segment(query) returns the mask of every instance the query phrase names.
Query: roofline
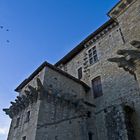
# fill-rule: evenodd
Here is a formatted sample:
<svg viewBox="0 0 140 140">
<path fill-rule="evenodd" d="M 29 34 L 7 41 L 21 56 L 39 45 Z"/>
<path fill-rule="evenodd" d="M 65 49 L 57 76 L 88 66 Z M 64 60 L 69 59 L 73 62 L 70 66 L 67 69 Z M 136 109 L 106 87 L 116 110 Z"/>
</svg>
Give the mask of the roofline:
<svg viewBox="0 0 140 140">
<path fill-rule="evenodd" d="M 86 38 L 79 44 L 67 54 L 55 64 L 56 67 L 60 65 L 61 64 L 65 64 L 71 60 L 73 58 L 85 48 L 84 46 L 86 42 L 87 43 L 89 41 L 98 34 L 102 31 L 107 27 L 116 21 L 112 19 L 112 18 L 110 19 L 101 26 Z"/>
<path fill-rule="evenodd" d="M 122 14 L 123 10 L 126 10 L 130 5 L 137 1 L 137 0 L 131 0 L 130 2 L 129 0 L 119 0 L 119 2 L 117 2 L 117 4 L 107 14 L 111 18 L 113 18 L 114 20 L 117 20 L 117 17 L 120 16 L 120 14 Z M 115 10 L 116 12 L 119 12 L 117 14 L 114 15 L 112 15 L 113 10 Z M 121 6 L 121 3 L 126 5 L 123 8 L 121 8 L 117 6 Z M 117 9 L 115 10 L 116 7 Z M 118 8 L 117 7 L 118 7 Z"/>
<path fill-rule="evenodd" d="M 111 19 L 110 15 L 109 15 L 112 10 L 122 2 L 122 0 L 119 0 L 111 9 L 110 11 L 109 9 L 109 13 L 108 11 L 107 16 L 109 16 Z"/>
<path fill-rule="evenodd" d="M 32 74 L 19 85 L 15 90 L 17 92 L 18 92 L 23 88 L 37 75 L 44 67 L 48 67 L 54 70 L 55 71 L 56 71 L 74 81 L 82 85 L 85 89 L 85 90 L 89 90 L 91 88 L 89 86 L 82 81 L 80 81 L 80 80 L 65 72 L 51 64 L 45 61 L 45 62 L 36 69 Z"/>
</svg>

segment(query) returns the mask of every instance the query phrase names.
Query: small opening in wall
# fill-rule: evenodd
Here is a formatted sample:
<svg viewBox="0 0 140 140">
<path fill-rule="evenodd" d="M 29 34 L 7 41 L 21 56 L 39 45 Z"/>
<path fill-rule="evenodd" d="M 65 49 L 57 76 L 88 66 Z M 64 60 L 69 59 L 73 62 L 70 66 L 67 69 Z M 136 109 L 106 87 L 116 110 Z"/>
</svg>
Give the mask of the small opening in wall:
<svg viewBox="0 0 140 140">
<path fill-rule="evenodd" d="M 55 136 L 55 140 L 58 140 L 58 136 Z"/>
<path fill-rule="evenodd" d="M 88 138 L 89 140 L 93 140 L 93 135 L 90 131 L 88 134 Z"/>
<path fill-rule="evenodd" d="M 87 113 L 87 117 L 90 118 L 91 118 L 91 112 L 89 110 Z"/>
<path fill-rule="evenodd" d="M 16 123 L 15 128 L 19 126 L 20 121 L 20 117 L 18 117 L 16 121 Z"/>
<path fill-rule="evenodd" d="M 49 87 L 52 88 L 54 86 L 50 84 Z"/>
<path fill-rule="evenodd" d="M 120 27 L 119 30 L 123 43 L 125 43 L 125 39 L 122 31 Z"/>
<path fill-rule="evenodd" d="M 30 112 L 29 110 L 26 114 L 25 122 L 29 122 L 30 118 Z"/>
<path fill-rule="evenodd" d="M 81 66 L 78 70 L 78 79 L 81 79 L 83 75 L 82 72 L 82 68 Z"/>
<path fill-rule="evenodd" d="M 21 140 L 26 140 L 26 136 L 25 136 L 21 138 L 23 139 Z"/>
<path fill-rule="evenodd" d="M 69 121 L 69 125 L 70 124 L 73 122 Z"/>
</svg>

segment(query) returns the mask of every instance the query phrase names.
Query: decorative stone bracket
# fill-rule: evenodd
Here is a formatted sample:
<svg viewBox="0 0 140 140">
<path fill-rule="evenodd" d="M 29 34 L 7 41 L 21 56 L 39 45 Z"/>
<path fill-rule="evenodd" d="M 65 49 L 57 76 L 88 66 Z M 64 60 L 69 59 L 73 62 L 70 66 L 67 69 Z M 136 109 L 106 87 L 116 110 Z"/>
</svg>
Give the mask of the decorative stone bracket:
<svg viewBox="0 0 140 140">
<path fill-rule="evenodd" d="M 77 99 L 74 95 L 68 94 L 63 94 L 63 95 L 56 92 L 54 92 L 51 90 L 46 90 L 42 83 L 41 82 L 39 78 L 37 78 L 37 88 L 35 88 L 30 85 L 28 85 L 28 89 L 30 90 L 25 90 L 25 95 L 19 96 L 18 95 L 16 100 L 15 98 L 15 102 L 11 102 L 11 106 L 8 108 L 2 110 L 5 112 L 11 118 L 12 118 L 17 115 L 23 110 L 29 106 L 31 104 L 37 101 L 37 100 L 41 100 L 48 99 L 48 97 L 55 98 L 56 98 L 61 102 L 66 102 L 72 105 L 76 110 L 81 112 L 82 113 L 87 114 L 88 111 L 91 110 L 91 107 L 95 107 L 94 105 L 88 102 L 84 101 L 84 99 Z"/>
<path fill-rule="evenodd" d="M 135 49 L 131 50 L 118 50 L 117 53 L 118 55 L 122 55 L 122 57 L 119 57 L 109 58 L 108 61 L 117 63 L 119 65 L 117 66 L 124 69 L 124 70 L 129 72 L 130 74 L 135 75 L 135 73 L 138 68 L 138 66 L 137 68 L 139 61 L 140 63 L 140 41 L 135 41 L 135 40 L 130 43 L 134 48 L 135 46 Z"/>
<path fill-rule="evenodd" d="M 31 104 L 36 101 L 37 101 L 38 97 L 40 97 L 41 94 L 38 93 L 42 93 L 43 87 L 42 83 L 41 83 L 40 79 L 37 79 L 37 87 L 38 87 L 37 89 L 29 85 L 28 88 L 30 90 L 26 90 L 24 91 L 26 95 L 18 96 L 17 97 L 15 100 L 15 102 L 11 102 L 11 106 L 9 108 L 3 109 L 4 112 L 8 115 L 9 115 L 10 118 L 14 118 L 12 117 L 18 114 L 18 113 L 24 109 L 30 105 L 28 104 Z"/>
</svg>

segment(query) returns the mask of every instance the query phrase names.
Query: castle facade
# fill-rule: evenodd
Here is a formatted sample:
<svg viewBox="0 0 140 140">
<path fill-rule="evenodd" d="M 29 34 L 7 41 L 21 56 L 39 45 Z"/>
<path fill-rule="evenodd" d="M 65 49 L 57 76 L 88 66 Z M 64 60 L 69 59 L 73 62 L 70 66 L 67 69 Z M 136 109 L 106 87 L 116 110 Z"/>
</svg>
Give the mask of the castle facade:
<svg viewBox="0 0 140 140">
<path fill-rule="evenodd" d="M 14 90 L 19 93 L 16 99 L 12 102 L 10 107 L 4 110 L 8 116 L 12 119 L 8 137 L 8 140 L 139 140 L 140 136 L 140 0 L 120 0 L 108 13 L 110 19 L 84 40 L 54 65 L 45 62 L 39 67 Z"/>
</svg>

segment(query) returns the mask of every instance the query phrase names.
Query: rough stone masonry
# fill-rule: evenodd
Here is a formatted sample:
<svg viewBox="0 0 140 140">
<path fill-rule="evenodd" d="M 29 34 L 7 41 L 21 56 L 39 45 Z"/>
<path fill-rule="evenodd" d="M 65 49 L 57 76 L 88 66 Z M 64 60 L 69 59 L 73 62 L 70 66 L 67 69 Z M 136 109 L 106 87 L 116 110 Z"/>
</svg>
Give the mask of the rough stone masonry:
<svg viewBox="0 0 140 140">
<path fill-rule="evenodd" d="M 140 138 L 140 0 L 120 0 L 108 13 L 110 19 L 84 40 L 54 65 L 45 62 L 39 67 L 14 90 L 19 93 L 16 99 L 12 102 L 10 107 L 4 110 L 7 115 L 12 119 L 10 128 L 7 140 L 139 140 Z"/>
</svg>

